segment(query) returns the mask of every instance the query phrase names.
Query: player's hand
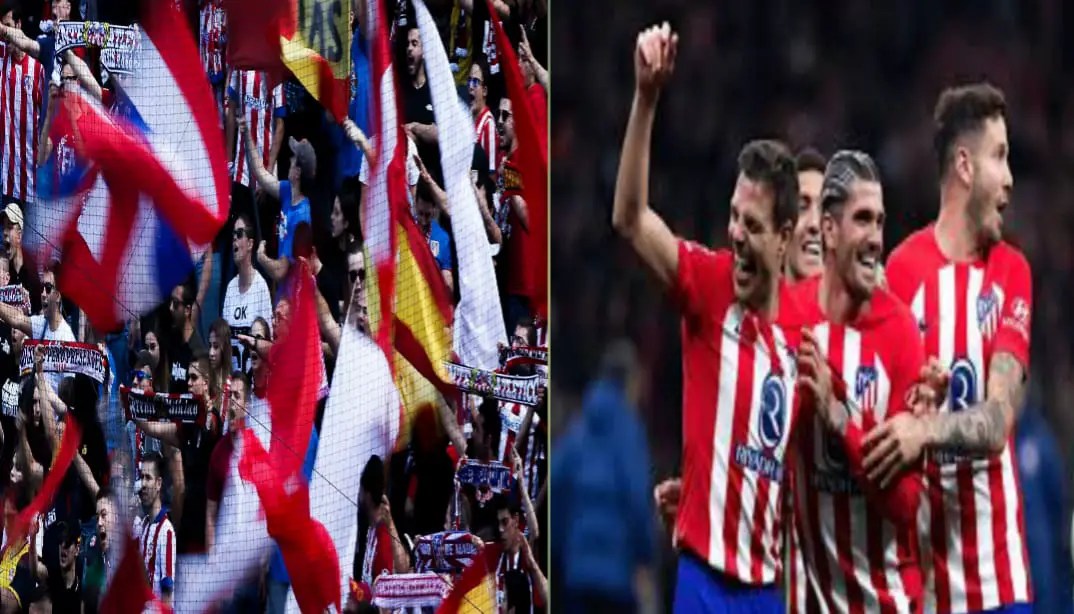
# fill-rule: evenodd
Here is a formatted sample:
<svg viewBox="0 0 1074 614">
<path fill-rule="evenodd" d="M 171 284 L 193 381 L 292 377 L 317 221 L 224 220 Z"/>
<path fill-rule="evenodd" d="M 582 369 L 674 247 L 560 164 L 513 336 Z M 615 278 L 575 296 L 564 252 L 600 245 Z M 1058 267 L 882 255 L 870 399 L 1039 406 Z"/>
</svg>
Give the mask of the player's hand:
<svg viewBox="0 0 1074 614">
<path fill-rule="evenodd" d="M 672 31 L 668 23 L 664 22 L 661 26 L 653 26 L 640 33 L 637 39 L 634 56 L 637 91 L 653 102 L 673 72 L 677 52 L 678 34 Z"/>
<path fill-rule="evenodd" d="M 872 429 L 864 439 L 863 446 L 866 452 L 862 466 L 868 479 L 879 485 L 881 489 L 887 488 L 901 472 L 919 462 L 922 455 L 926 438 L 924 422 L 909 413 L 900 413 Z"/>
<path fill-rule="evenodd" d="M 812 393 L 819 413 L 827 426 L 840 432 L 845 424 L 845 409 L 839 404 L 834 403 L 834 396 L 832 390 L 832 376 L 830 367 L 826 358 L 821 351 L 815 335 L 811 328 L 806 327 L 802 332 L 802 341 L 799 349 L 798 360 L 798 374 L 797 383 Z"/>
<path fill-rule="evenodd" d="M 922 367 L 920 374 L 921 381 L 931 394 L 934 409 L 939 407 L 945 402 L 947 393 L 951 382 L 951 374 L 936 357 L 930 357 L 928 363 Z"/>
</svg>

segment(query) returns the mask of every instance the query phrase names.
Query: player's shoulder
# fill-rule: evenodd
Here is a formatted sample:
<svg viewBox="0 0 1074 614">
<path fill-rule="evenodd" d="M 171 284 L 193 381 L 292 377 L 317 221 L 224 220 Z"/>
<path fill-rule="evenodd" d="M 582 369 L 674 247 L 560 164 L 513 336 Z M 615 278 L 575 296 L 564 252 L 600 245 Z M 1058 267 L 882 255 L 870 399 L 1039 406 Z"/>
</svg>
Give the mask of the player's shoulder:
<svg viewBox="0 0 1074 614">
<path fill-rule="evenodd" d="M 820 275 L 815 275 L 796 282 L 780 282 L 780 302 L 778 323 L 785 328 L 796 328 L 815 324 L 818 320 L 823 319 L 818 303 Z"/>
<path fill-rule="evenodd" d="M 877 315 L 883 329 L 897 341 L 897 336 L 912 333 L 917 336 L 917 320 L 910 307 L 890 290 L 883 287 L 879 287 L 874 290 L 871 300 L 872 308 Z"/>
<path fill-rule="evenodd" d="M 997 265 L 1011 272 L 1023 272 L 1028 274 L 1031 269 L 1029 262 L 1023 251 L 1016 246 L 1006 241 L 999 241 L 992 249 L 989 254 L 988 259 L 990 264 Z"/>
<path fill-rule="evenodd" d="M 692 240 L 680 238 L 678 248 L 680 276 L 684 268 L 688 271 L 688 275 L 710 285 L 710 290 L 719 295 L 733 293 L 732 273 L 734 258 L 732 252 L 726 248 L 711 248 Z"/>
<path fill-rule="evenodd" d="M 885 267 L 888 270 L 902 266 L 911 266 L 920 265 L 926 262 L 929 256 L 937 252 L 934 233 L 934 226 L 930 225 L 913 232 L 891 251 L 887 259 Z"/>
</svg>

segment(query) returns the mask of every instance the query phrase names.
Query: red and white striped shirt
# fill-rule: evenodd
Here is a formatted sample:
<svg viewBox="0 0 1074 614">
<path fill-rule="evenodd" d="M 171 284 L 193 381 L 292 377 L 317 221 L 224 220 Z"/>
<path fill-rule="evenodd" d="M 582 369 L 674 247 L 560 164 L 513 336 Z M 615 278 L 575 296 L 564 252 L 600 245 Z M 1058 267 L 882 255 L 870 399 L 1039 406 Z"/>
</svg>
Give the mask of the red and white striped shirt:
<svg viewBox="0 0 1074 614">
<path fill-rule="evenodd" d="M 1030 267 L 1023 254 L 1003 241 L 992 248 L 984 261 L 952 262 L 940 251 L 933 224 L 908 237 L 889 257 L 886 270 L 891 290 L 911 307 L 923 335 L 926 351 L 951 370 L 951 384 L 947 400 L 940 413 L 959 411 L 985 400 L 989 364 L 997 353 L 1009 353 L 1028 370 L 1032 296 Z M 927 495 L 919 522 L 924 556 L 932 556 L 926 583 L 926 609 L 944 614 L 987 610 L 1014 603 L 1026 603 L 1032 601 L 1020 487 L 1012 436 L 1003 452 L 985 459 L 968 459 L 948 453 L 930 453 L 926 467 Z"/>
<path fill-rule="evenodd" d="M 227 20 L 222 0 L 202 0 L 199 21 L 199 49 L 203 68 L 212 83 L 220 83 L 225 74 L 226 46 L 227 42 Z"/>
<path fill-rule="evenodd" d="M 679 243 L 678 270 L 673 292 L 682 314 L 684 378 L 682 493 L 676 525 L 677 543 L 729 577 L 754 586 L 775 583 L 781 574 L 781 504 L 784 461 L 794 422 L 794 365 L 787 334 L 778 326 L 763 323 L 735 301 L 732 278 L 733 258 L 727 250 L 713 251 L 688 241 Z M 781 309 L 790 301 L 780 300 Z"/>
<path fill-rule="evenodd" d="M 162 509 L 153 521 L 142 525 L 139 545 L 148 578 L 155 596 L 159 598 L 163 592 L 173 590 L 176 564 L 175 532 L 166 509 Z"/>
<path fill-rule="evenodd" d="M 527 491 L 534 500 L 539 491 L 543 477 L 541 468 L 541 464 L 545 456 L 540 418 L 535 410 L 531 422 L 530 431 L 525 443 L 525 455 L 522 459 L 523 468 L 523 479 L 526 484 Z M 501 402 L 499 408 L 501 419 L 501 432 L 498 455 L 499 460 L 505 464 L 511 464 L 511 449 L 519 435 L 528 407 L 520 404 Z"/>
<path fill-rule="evenodd" d="M 270 89 L 267 77 L 264 72 L 235 70 L 231 74 L 230 82 L 227 93 L 228 103 L 234 99 L 238 111 L 245 119 L 254 144 L 261 156 L 262 163 L 269 172 L 275 175 L 276 169 L 270 167 L 271 146 L 276 129 L 276 118 L 284 115 L 284 98 L 282 84 Z M 237 138 L 235 157 L 235 181 L 252 188 L 254 184 L 246 162 L 245 139 Z"/>
<path fill-rule="evenodd" d="M 921 588 L 915 521 L 921 490 L 920 471 L 904 479 L 909 488 L 901 502 L 889 490 L 881 493 L 861 476 L 862 435 L 890 416 L 908 411 L 907 400 L 926 359 L 911 311 L 886 290 L 878 289 L 873 294 L 868 312 L 849 326 L 827 322 L 818 304 L 820 278 L 814 277 L 795 286 L 793 292 L 832 369 L 832 379 L 845 381 L 852 420 L 845 439 L 829 430 L 815 411 L 812 396 L 799 396 L 805 416 L 796 432 L 793 491 L 794 527 L 791 547 L 802 555 L 790 558 L 788 612 L 882 613 L 909 613 L 920 611 Z"/>
<path fill-rule="evenodd" d="M 475 127 L 477 142 L 480 147 L 484 150 L 488 157 L 489 171 L 490 175 L 495 178 L 496 173 L 498 137 L 495 120 L 491 111 L 488 107 L 485 107 L 479 115 L 475 122 Z"/>
<path fill-rule="evenodd" d="M 41 111 L 46 78 L 41 64 L 25 53 L 17 60 L 13 51 L 9 50 L 3 56 L 3 80 L 0 86 L 0 94 L 3 135 L 2 172 L 0 179 L 3 195 L 27 202 L 31 201 L 35 192 L 36 158 L 36 146 L 38 138 L 38 118 Z"/>
</svg>

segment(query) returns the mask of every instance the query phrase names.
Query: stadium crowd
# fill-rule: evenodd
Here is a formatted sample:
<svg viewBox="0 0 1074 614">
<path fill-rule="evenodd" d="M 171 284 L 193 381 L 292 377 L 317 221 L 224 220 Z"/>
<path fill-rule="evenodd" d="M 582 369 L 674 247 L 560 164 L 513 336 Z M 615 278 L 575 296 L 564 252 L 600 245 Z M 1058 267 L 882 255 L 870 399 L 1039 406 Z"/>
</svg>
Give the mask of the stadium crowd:
<svg viewBox="0 0 1074 614">
<path fill-rule="evenodd" d="M 179 604 L 184 596 L 173 593 L 183 555 L 209 552 L 222 538 L 216 527 L 237 440 L 254 405 L 264 405 L 274 359 L 272 346 L 289 328 L 294 307 L 287 297 L 294 271 L 308 266 L 315 274 L 324 385 L 305 471 L 308 480 L 325 405 L 335 387 L 342 328 L 351 327 L 370 335 L 365 290 L 374 270 L 363 247 L 361 209 L 379 118 L 371 117 L 370 35 L 364 0 L 352 6 L 348 120 L 338 125 L 294 77 L 273 85 L 266 74 L 229 67 L 226 3 L 216 0 L 178 2 L 188 16 L 218 108 L 232 182 L 229 219 L 188 280 L 173 286 L 169 300 L 148 316 L 129 318 L 119 331 L 97 331 L 61 291 L 52 267 L 35 267 L 22 250 L 27 217 L 35 206 L 35 170 L 53 154 L 61 165 L 74 157 L 74 141 L 48 139 L 60 98 L 71 88 L 83 88 L 118 115 L 128 113 L 121 87 L 139 74 L 109 74 L 94 47 L 78 47 L 56 54 L 51 71 L 39 60 L 54 42 L 45 23 L 87 20 L 126 26 L 136 19 L 129 6 L 100 2 L 6 0 L 0 8 L 3 63 L 0 70 L 3 249 L 0 258 L 0 287 L 22 287 L 0 306 L 0 378 L 4 379 L 0 478 L 6 527 L 46 483 L 65 428 L 78 424 L 83 440 L 47 511 L 35 519 L 27 537 L 10 544 L 5 529 L 0 574 L 0 612 L 95 612 L 119 562 L 112 555 L 127 532 L 116 519 L 132 517 L 148 583 L 162 603 Z M 434 570 L 450 581 L 463 570 L 457 565 L 421 569 L 420 544 L 502 544 L 495 575 L 496 611 L 535 612 L 547 602 L 545 517 L 547 506 L 547 403 L 543 390 L 535 406 L 466 393 L 459 404 L 440 397 L 436 407 L 415 419 L 410 440 L 389 456 L 364 459 L 354 512 L 358 538 L 347 611 L 377 611 L 371 604 L 379 577 Z M 471 177 L 496 274 L 504 322 L 503 350 L 545 347 L 546 325 L 537 315 L 534 268 L 545 264 L 531 262 L 525 191 L 514 168 L 519 144 L 488 8 L 482 0 L 428 2 L 451 63 L 459 98 L 472 113 L 475 143 Z M 414 9 L 406 0 L 387 3 L 402 119 L 408 139 L 407 180 L 413 216 L 454 302 L 461 300 L 457 249 L 440 162 L 437 128 Z M 492 5 L 513 41 L 540 131 L 547 124 L 547 6 L 541 0 L 496 0 Z M 278 548 L 262 561 L 262 572 L 222 606 L 232 612 L 284 612 L 290 577 Z M 51 366 L 43 345 L 24 345 L 26 340 L 83 344 L 107 357 L 103 383 L 88 369 L 65 373 Z M 463 459 L 507 464 L 517 485 L 497 495 L 455 479 Z M 192 398 L 202 410 L 200 421 L 159 420 L 127 410 L 147 394 L 164 404 Z M 117 470 L 134 475 L 136 497 L 127 498 L 110 483 Z M 525 362 L 501 366 L 508 375 L 546 377 L 544 368 Z M 106 417 L 126 412 L 124 446 L 116 447 Z"/>
</svg>

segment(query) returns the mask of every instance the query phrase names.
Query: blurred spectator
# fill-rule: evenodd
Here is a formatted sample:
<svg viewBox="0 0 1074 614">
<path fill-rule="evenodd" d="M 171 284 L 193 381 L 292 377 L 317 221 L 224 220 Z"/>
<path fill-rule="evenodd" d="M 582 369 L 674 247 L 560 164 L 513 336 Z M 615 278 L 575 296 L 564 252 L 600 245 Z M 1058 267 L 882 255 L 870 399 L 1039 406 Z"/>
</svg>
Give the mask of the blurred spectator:
<svg viewBox="0 0 1074 614">
<path fill-rule="evenodd" d="M 553 444 L 551 479 L 555 489 L 552 524 L 555 528 L 551 552 L 555 564 L 552 569 L 563 572 L 557 580 L 557 607 L 567 612 L 651 612 L 654 605 L 655 514 L 651 497 L 652 483 L 648 447 L 643 426 L 636 413 L 637 387 L 635 351 L 628 341 L 619 340 L 606 350 L 598 378 L 590 385 L 583 403 L 582 415 Z"/>
</svg>

